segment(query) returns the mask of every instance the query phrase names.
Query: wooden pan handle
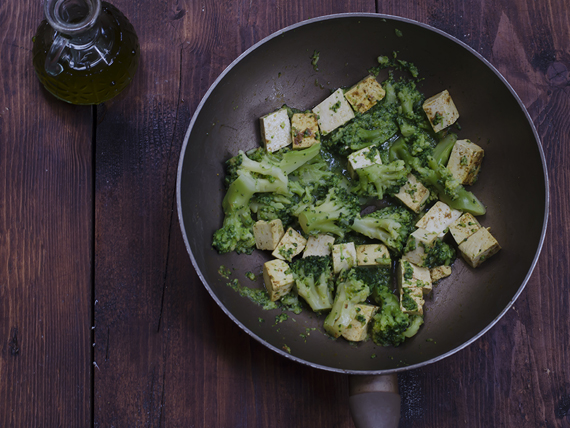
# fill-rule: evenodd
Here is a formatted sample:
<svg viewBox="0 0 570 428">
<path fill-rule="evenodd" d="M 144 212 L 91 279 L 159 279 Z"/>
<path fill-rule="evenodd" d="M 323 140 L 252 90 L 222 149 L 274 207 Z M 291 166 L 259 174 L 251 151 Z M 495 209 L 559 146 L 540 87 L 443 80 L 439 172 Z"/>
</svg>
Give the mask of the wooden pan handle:
<svg viewBox="0 0 570 428">
<path fill-rule="evenodd" d="M 400 396 L 398 392 L 397 374 L 388 374 L 390 375 L 368 376 L 361 376 L 353 375 L 349 377 L 349 405 L 352 418 L 356 428 L 397 428 L 400 420 Z"/>
</svg>

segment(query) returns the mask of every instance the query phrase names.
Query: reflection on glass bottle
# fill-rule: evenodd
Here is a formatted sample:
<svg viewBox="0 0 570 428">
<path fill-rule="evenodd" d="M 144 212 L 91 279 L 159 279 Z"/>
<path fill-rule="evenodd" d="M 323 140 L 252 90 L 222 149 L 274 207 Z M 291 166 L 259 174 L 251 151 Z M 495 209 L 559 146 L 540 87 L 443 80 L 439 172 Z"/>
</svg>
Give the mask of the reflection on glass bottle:
<svg viewBox="0 0 570 428">
<path fill-rule="evenodd" d="M 98 0 L 45 0 L 46 18 L 40 25 L 34 38 L 33 49 L 33 63 L 37 76 L 46 89 L 58 98 L 71 103 L 85 105 L 102 103 L 114 97 L 125 88 L 132 79 L 138 66 L 140 52 L 138 39 L 133 27 L 122 13 L 109 3 Z"/>
</svg>

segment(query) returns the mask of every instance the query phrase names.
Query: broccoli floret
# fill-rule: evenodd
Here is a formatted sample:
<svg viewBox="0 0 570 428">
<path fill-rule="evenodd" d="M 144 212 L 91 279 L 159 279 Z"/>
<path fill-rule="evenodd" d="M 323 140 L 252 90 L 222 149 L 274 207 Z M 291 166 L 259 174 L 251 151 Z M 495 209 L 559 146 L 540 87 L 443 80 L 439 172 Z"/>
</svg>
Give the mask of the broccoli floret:
<svg viewBox="0 0 570 428">
<path fill-rule="evenodd" d="M 417 173 L 418 179 L 425 185 L 435 190 L 441 200 L 454 209 L 470 213 L 476 216 L 485 214 L 486 210 L 483 204 L 477 199 L 473 193 L 466 190 L 452 175 L 450 171 L 431 155 L 424 156 L 424 158 L 414 157 L 410 152 L 405 141 L 402 137 L 394 143 L 390 149 L 390 160 L 393 161 L 398 159 L 402 160 Z M 446 155 L 442 153 L 438 156 L 440 160 Z"/>
<path fill-rule="evenodd" d="M 331 263 L 331 257 L 327 256 L 309 256 L 307 257 L 298 259 L 291 264 L 291 268 L 295 280 L 298 293 L 310 306 L 313 311 L 320 311 L 332 309 L 334 285 Z"/>
<path fill-rule="evenodd" d="M 355 219 L 352 225 L 352 229 L 357 232 L 370 238 L 377 239 L 381 241 L 393 252 L 397 255 L 400 255 L 413 228 L 414 216 L 410 211 L 403 207 L 397 206 L 391 206 L 376 211 L 363 217 Z"/>
<path fill-rule="evenodd" d="M 450 156 L 454 146 L 457 140 L 457 134 L 449 133 L 437 143 L 436 147 L 433 149 L 432 156 L 438 165 L 447 165 Z"/>
<path fill-rule="evenodd" d="M 365 196 L 374 196 L 379 199 L 383 199 L 385 194 L 393 195 L 399 191 L 400 187 L 406 183 L 407 179 L 408 170 L 404 161 L 397 160 L 388 164 L 375 164 L 364 168 L 358 169 L 358 180 L 356 186 L 352 189 L 357 194 Z"/>
<path fill-rule="evenodd" d="M 256 149 L 249 154 L 255 159 L 250 159 L 243 151 L 239 151 L 238 155 L 227 163 L 228 177 L 232 179 L 222 203 L 225 215 L 222 227 L 214 233 L 213 246 L 219 253 L 226 253 L 234 250 L 238 253 L 251 253 L 255 245 L 255 241 L 252 230 L 253 224 L 250 206 L 251 198 L 257 193 L 267 193 L 288 194 L 288 175 L 318 154 L 321 146 L 317 144 L 307 149 L 293 152 L 270 153 Z"/>
<path fill-rule="evenodd" d="M 296 217 L 309 206 L 314 204 L 316 200 L 324 199 L 330 187 L 340 184 L 343 177 L 331 170 L 329 163 L 320 155 L 315 157 L 292 173 L 289 177 L 289 190 L 296 198 L 294 205 L 291 208 L 291 213 Z"/>
<path fill-rule="evenodd" d="M 337 279 L 336 294 L 331 311 L 327 316 L 324 323 L 324 328 L 327 333 L 335 338 L 339 337 L 357 315 L 356 310 L 356 305 L 365 301 L 368 297 L 370 293 L 369 287 L 361 280 L 359 279 L 355 269 L 343 270 Z"/>
<path fill-rule="evenodd" d="M 327 233 L 343 236 L 350 228 L 356 216 L 359 215 L 360 209 L 358 198 L 340 186 L 335 186 L 330 188 L 324 200 L 318 201 L 299 214 L 298 220 L 304 232 L 308 234 Z"/>
<path fill-rule="evenodd" d="M 292 200 L 289 197 L 275 193 L 260 193 L 255 195 L 254 195 L 249 204 L 251 210 L 256 216 L 257 220 L 271 221 L 275 219 L 280 219 L 285 228 L 291 224 L 294 219 L 290 212 L 292 204 Z"/>
<path fill-rule="evenodd" d="M 403 342 L 406 337 L 411 337 L 416 334 L 420 326 L 423 322 L 423 317 L 419 316 L 412 316 L 402 312 L 400 306 L 397 296 L 391 291 L 392 278 L 390 269 L 378 267 L 376 268 L 357 268 L 356 274 L 359 279 L 369 286 L 371 292 L 370 297 L 373 302 L 380 308 L 372 321 L 371 335 L 374 342 L 379 345 L 386 346 L 392 345 L 397 346 Z"/>
<path fill-rule="evenodd" d="M 410 324 L 408 328 L 402 333 L 406 338 L 410 338 L 414 336 L 418 331 L 420 327 L 424 322 L 423 316 L 417 315 L 411 315 L 410 317 L 409 315 L 410 323 Z"/>
<path fill-rule="evenodd" d="M 435 239 L 432 245 L 425 249 L 426 256 L 424 260 L 424 266 L 430 268 L 444 265 L 449 266 L 454 261 L 456 257 L 456 253 L 453 247 L 445 242 L 438 239 Z"/>
<path fill-rule="evenodd" d="M 354 151 L 371 146 L 378 146 L 387 141 L 398 132 L 398 126 L 395 119 L 396 111 L 396 107 L 381 101 L 378 104 L 363 114 L 359 114 L 347 125 L 339 128 L 330 135 L 325 141 L 328 148 L 342 155 L 347 155 Z"/>
<path fill-rule="evenodd" d="M 397 346 L 401 344 L 405 339 L 404 332 L 406 332 L 410 325 L 410 316 L 402 312 L 398 298 L 387 287 L 383 287 L 377 291 L 381 302 L 381 308 L 373 318 L 371 335 L 374 342 L 379 345 L 386 346 L 392 345 Z"/>
<path fill-rule="evenodd" d="M 399 113 L 410 119 L 415 118 L 417 112 L 422 110 L 422 106 L 425 99 L 422 93 L 417 90 L 414 81 L 404 81 L 402 80 L 397 83 L 397 97 L 400 103 Z"/>
<path fill-rule="evenodd" d="M 392 274 L 390 268 L 377 266 L 377 267 L 368 266 L 366 267 L 360 267 L 356 268 L 357 277 L 370 287 L 370 297 L 376 305 L 381 306 L 382 304 L 382 294 L 385 289 L 389 289 L 392 284 Z"/>
</svg>

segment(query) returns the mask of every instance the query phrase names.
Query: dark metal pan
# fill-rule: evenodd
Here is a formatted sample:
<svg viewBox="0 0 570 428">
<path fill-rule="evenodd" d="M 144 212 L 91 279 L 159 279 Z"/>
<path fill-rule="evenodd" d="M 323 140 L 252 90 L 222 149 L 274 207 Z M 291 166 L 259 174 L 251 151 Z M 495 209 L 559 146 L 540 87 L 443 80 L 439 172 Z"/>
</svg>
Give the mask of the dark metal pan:
<svg viewBox="0 0 570 428">
<path fill-rule="evenodd" d="M 229 317 L 254 338 L 284 357 L 316 368 L 352 374 L 383 375 L 421 366 L 444 358 L 472 343 L 494 325 L 509 308 L 522 291 L 534 267 L 544 239 L 548 214 L 548 185 L 544 157 L 537 133 L 524 106 L 506 80 L 479 54 L 461 42 L 434 28 L 402 18 L 372 14 L 344 14 L 313 19 L 284 29 L 254 45 L 233 62 L 212 85 L 195 112 L 187 132 L 180 157 L 177 186 L 178 213 L 185 242 L 193 264 L 209 293 Z M 322 334 L 312 334 L 306 342 L 300 335 L 310 327 L 322 331 L 322 319 L 309 312 L 295 316 L 297 322 L 285 322 L 275 329 L 272 322 L 259 323 L 259 318 L 272 319 L 277 313 L 268 313 L 232 289 L 219 273 L 220 266 L 227 266 L 244 285 L 262 288 L 262 278 L 253 284 L 243 276 L 248 270 L 258 274 L 269 255 L 257 252 L 252 255 L 218 255 L 211 247 L 212 234 L 222 223 L 224 161 L 241 149 L 246 150 L 259 146 L 258 118 L 286 104 L 301 109 L 311 108 L 329 95 L 331 89 L 352 85 L 364 77 L 378 55 L 387 55 L 397 51 L 399 58 L 413 62 L 425 79 L 420 89 L 428 96 L 446 89 L 450 91 L 461 115 L 459 136 L 479 143 L 486 151 L 480 179 L 471 189 L 489 209 L 480 220 L 484 226 L 489 227 L 504 249 L 474 271 L 459 260 L 455 262 L 452 276 L 436 286 L 426 305 L 425 323 L 415 337 L 398 348 L 376 346 L 371 341 L 354 346 L 343 340 L 334 341 Z M 320 51 L 317 72 L 311 63 L 313 50 Z M 426 339 L 434 339 L 427 347 Z"/>
</svg>

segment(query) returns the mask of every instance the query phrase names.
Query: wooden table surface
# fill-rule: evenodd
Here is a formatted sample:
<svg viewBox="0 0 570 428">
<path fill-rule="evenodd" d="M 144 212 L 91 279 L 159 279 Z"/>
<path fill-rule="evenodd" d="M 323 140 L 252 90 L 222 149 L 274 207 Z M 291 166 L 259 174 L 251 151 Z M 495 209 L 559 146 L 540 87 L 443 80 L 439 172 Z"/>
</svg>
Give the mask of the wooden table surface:
<svg viewBox="0 0 570 428">
<path fill-rule="evenodd" d="M 535 270 L 517 303 L 492 330 L 467 348 L 442 361 L 398 375 L 403 402 L 400 427 L 570 427 L 570 292 L 568 244 L 570 99 L 570 4 L 567 0 L 425 1 L 379 0 L 276 0 L 268 1 L 112 0 L 134 25 L 141 41 L 142 56 L 139 70 L 131 86 L 117 98 L 96 108 L 71 106 L 53 99 L 40 85 L 31 66 L 32 37 L 44 14 L 39 0 L 1 1 L 0 7 L 0 427 L 353 427 L 347 406 L 348 376 L 308 368 L 273 353 L 241 331 L 216 305 L 198 279 L 184 246 L 176 214 L 175 185 L 178 160 L 184 133 L 201 98 L 220 73 L 244 50 L 276 30 L 311 17 L 342 12 L 375 12 L 407 17 L 446 31 L 482 54 L 505 76 L 524 102 L 540 135 L 550 175 L 551 213 L 546 242 Z"/>
</svg>

